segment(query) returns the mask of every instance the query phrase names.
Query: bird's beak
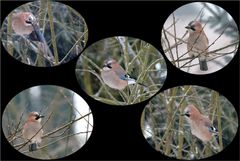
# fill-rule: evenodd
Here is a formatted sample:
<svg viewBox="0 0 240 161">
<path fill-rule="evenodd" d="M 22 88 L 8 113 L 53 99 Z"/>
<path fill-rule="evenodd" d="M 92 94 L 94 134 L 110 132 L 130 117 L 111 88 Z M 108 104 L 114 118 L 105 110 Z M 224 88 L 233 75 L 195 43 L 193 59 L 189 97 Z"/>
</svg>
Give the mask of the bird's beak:
<svg viewBox="0 0 240 161">
<path fill-rule="evenodd" d="M 187 29 L 191 29 L 191 27 L 189 26 L 184 27 Z"/>
<path fill-rule="evenodd" d="M 40 115 L 39 114 L 39 118 L 44 118 L 46 116 Z"/>
</svg>

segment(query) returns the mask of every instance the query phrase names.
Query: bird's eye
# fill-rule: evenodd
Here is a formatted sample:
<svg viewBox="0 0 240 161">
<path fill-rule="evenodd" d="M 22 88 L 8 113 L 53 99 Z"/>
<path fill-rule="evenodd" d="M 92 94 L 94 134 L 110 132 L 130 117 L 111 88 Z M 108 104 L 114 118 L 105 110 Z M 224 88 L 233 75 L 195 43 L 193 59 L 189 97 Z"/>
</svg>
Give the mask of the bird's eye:
<svg viewBox="0 0 240 161">
<path fill-rule="evenodd" d="M 191 26 L 190 29 L 194 31 L 195 31 L 195 26 Z"/>
<path fill-rule="evenodd" d="M 36 114 L 35 116 L 35 120 L 37 120 L 41 117 L 40 116 Z"/>
<path fill-rule="evenodd" d="M 184 115 L 188 117 L 190 117 L 190 113 L 188 112 L 187 111 Z"/>
<path fill-rule="evenodd" d="M 108 63 L 107 66 L 108 68 L 112 68 L 111 65 L 111 63 Z"/>
<path fill-rule="evenodd" d="M 219 132 L 218 131 L 214 126 L 210 126 L 212 127 L 209 127 L 209 131 L 213 133 Z"/>
</svg>

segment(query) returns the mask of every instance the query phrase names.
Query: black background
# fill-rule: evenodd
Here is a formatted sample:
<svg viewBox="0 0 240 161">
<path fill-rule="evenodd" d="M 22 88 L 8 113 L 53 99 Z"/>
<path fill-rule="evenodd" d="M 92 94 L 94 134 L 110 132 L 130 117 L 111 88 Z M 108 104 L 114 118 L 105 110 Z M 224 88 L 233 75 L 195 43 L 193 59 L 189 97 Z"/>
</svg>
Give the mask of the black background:
<svg viewBox="0 0 240 161">
<path fill-rule="evenodd" d="M 145 140 L 142 134 L 140 126 L 140 119 L 143 108 L 149 100 L 136 105 L 119 107 L 107 105 L 96 101 L 81 90 L 77 82 L 75 75 L 75 66 L 77 58 L 66 64 L 60 66 L 49 68 L 43 68 L 28 66 L 13 59 L 1 45 L 1 115 L 9 101 L 17 94 L 23 90 L 33 86 L 47 84 L 63 86 L 74 91 L 82 96 L 90 106 L 93 113 L 94 121 L 94 128 L 91 136 L 87 143 L 77 152 L 61 160 L 89 160 L 112 159 L 157 160 L 174 159 L 165 156 L 153 149 Z M 114 36 L 129 36 L 139 38 L 151 44 L 162 52 L 161 43 L 161 30 L 165 21 L 172 12 L 181 6 L 188 3 L 179 1 L 169 2 L 165 1 L 131 2 L 124 1 L 120 2 L 74 1 L 72 2 L 66 1 L 61 2 L 70 6 L 79 12 L 83 17 L 88 25 L 89 33 L 89 37 L 87 47 L 93 43 L 101 39 Z M 211 74 L 203 75 L 192 75 L 181 71 L 176 68 L 166 59 L 168 71 L 167 78 L 161 91 L 175 86 L 184 85 L 198 85 L 208 87 L 217 91 L 224 95 L 235 107 L 239 115 L 239 50 L 235 57 L 226 67 L 219 71 Z M 231 144 L 218 154 L 206 159 L 211 160 L 239 160 L 239 130 L 237 135 Z M 32 159 L 16 151 L 7 141 L 4 136 L 3 132 L 1 132 L 1 156 L 3 160 L 27 160 Z M 223 8 L 232 15 L 239 27 L 239 6 L 240 2 L 217 1 L 213 3 Z M 27 1 L 11 1 L 13 2 L 2 1 L 1 4 L 1 23 L 9 13 Z"/>
</svg>

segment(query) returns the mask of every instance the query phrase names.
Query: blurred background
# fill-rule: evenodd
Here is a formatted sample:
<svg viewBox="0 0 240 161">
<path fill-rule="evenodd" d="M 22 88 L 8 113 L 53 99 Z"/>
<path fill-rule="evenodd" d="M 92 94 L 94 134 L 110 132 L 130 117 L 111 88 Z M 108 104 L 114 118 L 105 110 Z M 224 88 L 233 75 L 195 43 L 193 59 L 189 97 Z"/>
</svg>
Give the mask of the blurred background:
<svg viewBox="0 0 240 161">
<path fill-rule="evenodd" d="M 82 51 L 86 44 L 88 39 L 88 30 L 85 21 L 81 15 L 77 11 L 70 7 L 62 3 L 56 2 L 49 0 L 40 0 L 27 3 L 19 7 L 14 10 L 7 16 L 3 22 L 1 32 L 1 37 L 3 45 L 10 55 L 16 59 L 26 64 L 43 67 L 52 65 L 44 57 L 40 56 L 39 51 L 37 46 L 37 42 L 29 41 L 26 36 L 20 36 L 14 33 L 11 26 L 11 21 L 12 13 L 23 12 L 30 12 L 36 17 L 39 24 L 40 29 L 43 34 L 50 49 L 54 56 L 56 63 L 55 65 L 63 64 L 68 62 L 78 55 Z"/>
<path fill-rule="evenodd" d="M 234 107 L 224 96 L 213 90 L 204 87 L 196 86 L 179 86 L 167 90 L 155 96 L 149 103 L 144 110 L 141 120 L 141 125 L 143 134 L 148 143 L 156 150 L 159 151 L 165 155 L 173 158 L 190 160 L 207 158 L 221 152 L 225 147 L 231 143 L 237 133 L 238 125 L 238 117 Z M 214 137 L 207 145 L 191 134 L 190 127 L 185 117 L 180 115 L 184 112 L 183 111 L 189 104 L 193 104 L 199 109 L 201 113 L 209 117 L 215 127 L 218 129 L 219 135 Z"/>
<path fill-rule="evenodd" d="M 91 111 L 87 103 L 77 94 L 72 91 L 62 87 L 47 85 L 43 85 L 41 86 L 36 86 L 25 90 L 16 95 L 8 104 L 2 116 L 2 126 L 5 137 L 11 145 L 22 153 L 28 156 L 39 159 L 55 159 L 67 156 L 78 150 L 86 143 L 90 136 L 93 128 L 93 119 Z M 35 111 L 45 116 L 41 122 L 44 132 L 42 142 L 37 151 L 29 152 L 28 145 L 23 144 L 27 141 L 22 138 L 22 128 L 25 122 L 29 112 L 32 112 Z"/>
<path fill-rule="evenodd" d="M 95 99 L 108 104 L 119 105 L 125 105 L 138 103 L 143 101 L 149 98 L 153 95 L 160 90 L 166 78 L 167 73 L 166 64 L 164 59 L 160 52 L 154 47 L 146 42 L 142 40 L 130 37 L 111 37 L 99 41 L 93 44 L 89 47 L 81 54 L 77 63 L 76 70 L 76 76 L 79 83 L 82 89 L 89 95 Z M 100 73 L 104 64 L 104 61 L 110 58 L 117 60 L 118 62 L 130 76 L 139 82 L 147 86 L 147 87 L 137 84 L 133 85 L 129 85 L 128 87 L 121 91 L 116 90 L 111 88 L 104 84 L 101 78 Z"/>
<path fill-rule="evenodd" d="M 161 43 L 166 56 L 172 64 L 184 71 L 189 73 L 198 74 L 203 74 L 212 73 L 221 69 L 225 66 L 230 62 L 237 51 L 239 43 L 239 34 L 237 26 L 234 20 L 229 13 L 222 8 L 216 5 L 210 3 L 202 2 L 193 2 L 185 5 L 179 8 L 172 13 L 165 22 L 162 30 Z M 208 53 L 209 51 L 208 63 L 209 71 L 200 71 L 198 63 L 198 59 L 190 60 L 188 54 L 186 54 L 187 50 L 187 40 L 189 36 L 186 27 L 189 23 L 195 20 L 200 21 L 204 27 L 204 31 L 208 38 L 209 42 L 209 46 Z"/>
</svg>

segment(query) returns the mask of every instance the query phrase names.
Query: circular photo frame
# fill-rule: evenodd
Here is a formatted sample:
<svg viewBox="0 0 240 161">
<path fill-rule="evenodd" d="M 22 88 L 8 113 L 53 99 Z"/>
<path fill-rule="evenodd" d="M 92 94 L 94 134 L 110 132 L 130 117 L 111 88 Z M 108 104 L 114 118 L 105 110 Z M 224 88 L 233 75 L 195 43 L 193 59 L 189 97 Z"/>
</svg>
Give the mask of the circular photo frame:
<svg viewBox="0 0 240 161">
<path fill-rule="evenodd" d="M 169 157 L 186 160 L 193 160 L 207 158 L 219 153 L 233 141 L 238 129 L 238 115 L 233 105 L 228 100 L 228 99 L 217 92 L 211 89 L 199 86 L 188 85 L 184 86 L 180 86 L 168 89 L 153 97 L 153 98 L 147 105 L 142 113 L 141 124 L 143 135 L 152 148 Z"/>
<path fill-rule="evenodd" d="M 158 50 L 150 44 L 142 40 L 136 38 L 120 36 L 113 37 L 104 39 L 97 42 L 88 47 L 80 56 L 76 66 L 76 75 L 78 82 L 83 90 L 94 99 L 107 104 L 116 105 L 129 105 L 138 103 L 146 100 L 158 92 L 163 85 L 167 75 L 167 70 L 164 58 Z"/>
<path fill-rule="evenodd" d="M 165 22 L 162 30 L 161 39 L 161 44 L 165 54 L 169 61 L 175 66 L 181 70 L 188 73 L 200 75 L 213 73 L 225 67 L 231 61 L 238 50 L 239 42 L 239 33 L 237 25 L 231 15 L 226 11 L 222 8 L 216 5 L 210 3 L 204 2 L 193 2 L 180 7 L 173 12 L 168 18 Z"/>
<path fill-rule="evenodd" d="M 16 95 L 7 105 L 3 113 L 2 120 L 2 127 L 4 135 L 11 146 L 21 153 L 25 155 L 33 158 L 46 160 L 62 158 L 72 154 L 84 146 L 91 135 L 93 127 L 93 118 L 92 113 L 87 103 L 76 93 L 68 89 L 59 86 L 47 85 L 42 85 L 38 86 L 35 86 L 25 90 Z"/>
<path fill-rule="evenodd" d="M 1 33 L 1 39 L 4 47 L 11 56 L 17 60 L 25 64 L 33 66 L 42 67 L 48 67 L 60 65 L 68 62 L 80 54 L 86 45 L 88 38 L 88 29 L 85 21 L 83 17 L 75 10 L 69 6 L 62 3 L 51 1 L 44 1 L 39 0 L 27 3 L 17 8 L 10 13 L 4 20 L 2 24 Z"/>
</svg>

